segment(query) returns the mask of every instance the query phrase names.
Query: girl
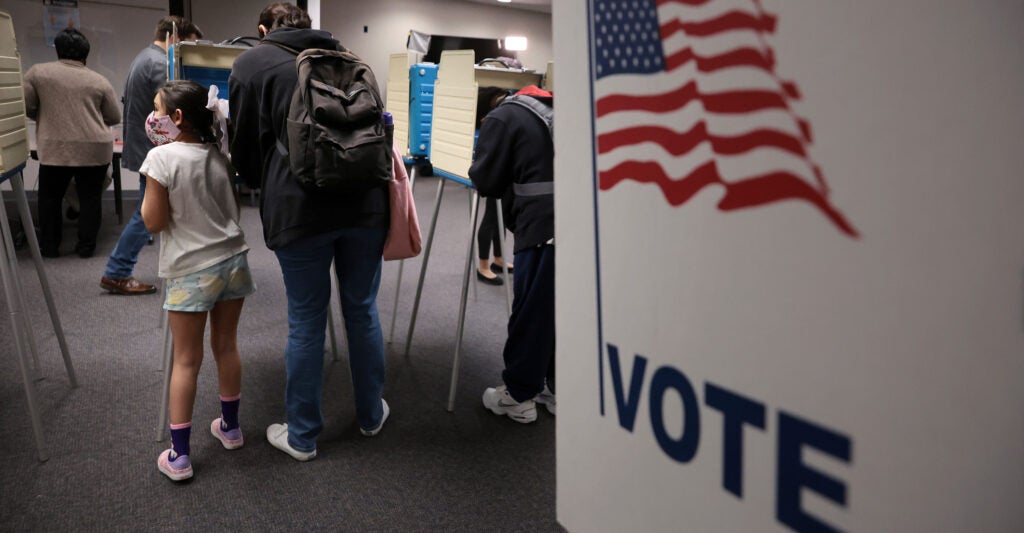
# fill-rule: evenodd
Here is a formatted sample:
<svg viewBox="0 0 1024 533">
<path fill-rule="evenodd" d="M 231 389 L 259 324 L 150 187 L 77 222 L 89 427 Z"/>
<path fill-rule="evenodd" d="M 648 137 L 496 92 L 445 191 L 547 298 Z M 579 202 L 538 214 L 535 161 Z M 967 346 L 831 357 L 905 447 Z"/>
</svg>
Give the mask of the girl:
<svg viewBox="0 0 1024 533">
<path fill-rule="evenodd" d="M 192 477 L 189 446 L 197 377 L 203 358 L 203 338 L 208 314 L 210 318 L 210 344 L 217 365 L 222 417 L 212 421 L 211 432 L 228 450 L 242 447 L 243 439 L 238 420 L 241 379 L 241 364 L 236 341 L 237 325 L 245 297 L 255 292 L 246 257 L 248 247 L 239 224 L 239 205 L 233 190 L 228 159 L 217 149 L 213 112 L 206 107 L 208 99 L 207 89 L 192 81 L 170 81 L 154 97 L 154 111 L 146 120 L 146 133 L 157 146 L 150 151 L 140 168 L 147 182 L 142 208 L 143 222 L 151 233 L 164 233 L 160 241 L 159 276 L 167 280 L 164 309 L 168 310 L 174 348 L 170 390 L 170 423 L 172 446 L 158 457 L 158 469 L 175 482 Z"/>
</svg>

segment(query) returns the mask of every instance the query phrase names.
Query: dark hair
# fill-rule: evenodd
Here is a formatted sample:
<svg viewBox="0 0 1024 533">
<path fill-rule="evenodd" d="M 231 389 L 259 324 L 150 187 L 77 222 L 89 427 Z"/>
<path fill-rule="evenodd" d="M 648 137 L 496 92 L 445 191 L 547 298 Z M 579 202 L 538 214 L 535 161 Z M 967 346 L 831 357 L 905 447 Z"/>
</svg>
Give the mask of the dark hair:
<svg viewBox="0 0 1024 533">
<path fill-rule="evenodd" d="M 510 91 L 504 88 L 488 86 L 478 88 L 478 94 L 476 112 L 476 124 L 478 129 L 483 120 L 489 112 L 493 110 L 498 105 L 500 97 L 504 97 L 509 95 Z"/>
<path fill-rule="evenodd" d="M 180 40 L 184 40 L 193 34 L 198 38 L 203 38 L 203 33 L 191 20 L 172 15 L 161 18 L 158 23 L 155 30 L 154 37 L 154 41 L 164 42 L 169 34 L 176 30 L 176 37 Z"/>
<path fill-rule="evenodd" d="M 184 19 L 181 26 L 178 29 L 178 36 L 180 40 L 184 40 L 193 35 L 198 39 L 202 39 L 204 35 L 200 28 L 193 22 L 187 19 Z"/>
<path fill-rule="evenodd" d="M 90 51 L 90 44 L 87 38 L 80 32 L 73 28 L 66 28 L 57 34 L 54 40 L 54 44 L 58 59 L 65 59 L 79 61 L 85 61 Z"/>
<path fill-rule="evenodd" d="M 264 26 L 268 30 L 279 27 L 306 28 L 311 28 L 312 23 L 308 13 L 304 10 L 292 4 L 283 2 L 278 2 L 269 5 L 261 12 L 258 24 Z"/>
<path fill-rule="evenodd" d="M 181 129 L 185 131 L 192 131 L 199 135 L 201 141 L 205 143 L 216 142 L 217 138 L 216 131 L 214 127 L 214 113 L 206 107 L 208 100 L 208 90 L 198 83 L 190 80 L 174 80 L 167 83 L 158 91 L 169 116 L 177 110 L 181 110 L 184 123 Z"/>
</svg>

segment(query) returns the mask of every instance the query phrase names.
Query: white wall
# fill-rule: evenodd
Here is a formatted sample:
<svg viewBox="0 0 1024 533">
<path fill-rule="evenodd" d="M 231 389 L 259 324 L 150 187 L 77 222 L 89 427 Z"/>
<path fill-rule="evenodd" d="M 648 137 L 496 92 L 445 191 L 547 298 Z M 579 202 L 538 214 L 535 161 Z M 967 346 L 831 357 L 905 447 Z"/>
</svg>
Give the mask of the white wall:
<svg viewBox="0 0 1024 533">
<path fill-rule="evenodd" d="M 528 50 L 516 54 L 526 67 L 542 71 L 553 57 L 551 42 L 552 36 L 551 16 L 547 14 L 481 4 L 448 0 L 380 0 L 372 2 L 355 1 L 343 2 L 321 2 L 322 28 L 333 33 L 342 43 L 362 57 L 373 69 L 384 93 L 389 55 L 404 52 L 409 29 L 434 34 L 487 38 L 503 38 L 508 35 L 523 35 L 528 37 Z M 365 25 L 368 29 L 368 33 L 362 33 Z"/>
<path fill-rule="evenodd" d="M 375 2 L 339 1 L 321 2 L 321 28 L 330 32 L 345 45 L 361 56 L 372 67 L 384 94 L 389 54 L 405 52 L 408 31 L 413 30 L 436 34 L 502 39 L 508 35 L 524 35 L 528 37 L 528 50 L 517 53 L 524 66 L 542 71 L 553 57 L 551 42 L 551 14 L 512 9 L 497 3 L 493 6 L 453 0 L 380 0 Z M 209 39 L 217 42 L 239 35 L 256 35 L 258 14 L 268 2 L 264 0 L 242 0 L 235 2 L 192 2 L 192 17 Z"/>
<path fill-rule="evenodd" d="M 234 0 L 230 2 L 217 2 L 194 0 L 191 3 L 191 17 L 204 33 L 204 39 L 219 42 L 243 35 L 257 37 L 258 17 L 263 8 L 271 2 L 267 0 Z"/>
<path fill-rule="evenodd" d="M 1024 208 L 1024 109 L 1019 100 L 1024 91 L 1024 5 L 1016 0 L 928 0 L 795 3 L 765 0 L 765 6 L 780 17 L 772 42 L 778 75 L 796 81 L 803 95 L 794 110 L 809 120 L 815 136 L 809 153 L 822 169 L 834 203 L 858 229 L 859 239 L 844 234 L 806 201 L 785 201 L 734 212 L 718 209 L 724 188 L 713 185 L 673 208 L 656 186 L 628 181 L 595 193 L 591 103 L 586 97 L 557 99 L 556 203 L 558 367 L 557 490 L 558 520 L 571 531 L 785 531 L 777 509 L 782 495 L 795 495 L 801 509 L 834 529 L 846 531 L 1012 531 L 1024 524 L 1024 387 Z M 589 95 L 586 0 L 560 0 L 554 3 L 556 61 L 560 94 Z M 742 496 L 723 488 L 725 415 L 707 402 L 709 383 L 742 395 L 764 408 L 764 428 L 742 425 Z M 647 360 L 632 429 L 623 428 L 607 349 L 598 337 L 618 347 L 625 392 L 641 355 Z M 850 456 L 824 451 L 821 442 L 792 447 L 793 428 L 781 426 L 782 412 L 807 420 L 850 446 Z M 687 436 L 698 443 L 695 456 L 674 460 L 656 438 L 652 407 L 660 400 L 670 448 Z M 693 410 L 685 410 L 679 386 L 652 400 L 652 373 L 685 374 L 696 399 Z M 823 497 L 821 487 L 780 486 L 780 480 L 814 470 L 839 484 L 845 497 Z M 715 1 L 704 8 L 751 5 L 748 0 Z M 751 172 L 774 170 L 762 159 L 744 167 Z M 686 116 L 708 116 L 698 104 Z M 681 85 L 696 76 L 677 70 Z M 783 455 L 795 450 L 797 467 Z"/>
</svg>

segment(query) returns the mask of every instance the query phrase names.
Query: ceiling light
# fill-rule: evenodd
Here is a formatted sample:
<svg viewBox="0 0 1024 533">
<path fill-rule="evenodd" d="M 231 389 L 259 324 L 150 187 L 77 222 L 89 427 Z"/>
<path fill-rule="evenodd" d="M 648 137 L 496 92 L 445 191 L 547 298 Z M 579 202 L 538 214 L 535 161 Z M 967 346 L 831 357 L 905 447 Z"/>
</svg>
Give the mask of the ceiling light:
<svg viewBox="0 0 1024 533">
<path fill-rule="evenodd" d="M 511 51 L 523 51 L 527 50 L 527 38 L 524 36 L 506 36 L 504 42 L 504 49 Z"/>
</svg>

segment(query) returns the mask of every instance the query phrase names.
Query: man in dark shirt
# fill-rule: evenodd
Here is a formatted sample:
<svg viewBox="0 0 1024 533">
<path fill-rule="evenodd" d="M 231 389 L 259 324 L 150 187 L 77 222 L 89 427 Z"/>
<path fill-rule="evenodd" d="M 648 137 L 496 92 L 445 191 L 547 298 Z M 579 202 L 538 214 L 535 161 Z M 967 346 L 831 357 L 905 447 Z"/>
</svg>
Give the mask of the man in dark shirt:
<svg viewBox="0 0 1024 533">
<path fill-rule="evenodd" d="M 191 22 L 176 16 L 162 17 L 156 27 L 153 43 L 141 51 L 132 62 L 125 84 L 123 99 L 124 109 L 122 167 L 137 172 L 153 144 L 146 136 L 144 124 L 146 118 L 153 109 L 153 100 L 156 93 L 167 81 L 167 52 L 169 45 L 175 42 L 175 34 L 181 40 L 196 40 L 202 37 L 202 32 Z M 112 293 L 129 295 L 148 294 L 156 291 L 156 287 L 136 280 L 133 276 L 133 271 L 142 247 L 149 241 L 150 235 L 142 221 L 140 209 L 145 191 L 146 179 L 140 175 L 139 196 L 138 206 L 125 226 L 117 243 L 109 258 L 105 271 L 101 279 L 101 287 Z"/>
<path fill-rule="evenodd" d="M 503 353 L 505 367 L 502 376 L 505 385 L 486 389 L 483 395 L 484 406 L 499 415 L 505 415 L 522 424 L 536 421 L 536 403 L 541 403 L 554 415 L 556 406 L 554 392 L 554 272 L 555 266 L 553 164 L 554 146 L 550 124 L 553 102 L 552 94 L 530 85 L 508 99 L 487 115 L 482 124 L 469 175 L 482 197 L 502 197 L 505 224 L 515 237 L 515 267 L 513 311 L 508 324 L 508 336 Z"/>
</svg>

